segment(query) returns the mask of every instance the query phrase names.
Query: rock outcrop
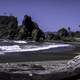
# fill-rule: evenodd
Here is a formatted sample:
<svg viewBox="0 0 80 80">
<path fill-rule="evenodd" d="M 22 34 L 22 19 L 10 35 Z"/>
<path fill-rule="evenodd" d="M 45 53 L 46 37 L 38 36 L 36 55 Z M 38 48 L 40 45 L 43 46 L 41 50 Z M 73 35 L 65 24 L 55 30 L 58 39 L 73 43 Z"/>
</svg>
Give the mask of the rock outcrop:
<svg viewBox="0 0 80 80">
<path fill-rule="evenodd" d="M 6 63 L 0 64 L 0 80 L 72 80 L 70 79 L 75 80 L 79 78 L 80 78 L 79 75 L 80 77 L 80 55 L 79 55 L 75 57 L 64 64 L 63 63 L 48 65 L 49 64 L 43 65 L 37 64 L 33 64 L 19 63 Z"/>
<path fill-rule="evenodd" d="M 33 21 L 32 20 L 30 16 L 25 15 L 23 21 L 21 25 L 18 25 L 18 22 L 16 17 L 14 16 L 0 16 L 0 38 L 3 39 L 7 39 L 16 40 L 14 39 L 21 40 L 27 40 L 28 39 L 38 41 L 42 39 L 42 41 L 45 37 L 44 33 L 39 27 L 37 23 Z"/>
<path fill-rule="evenodd" d="M 0 38 L 3 39 L 11 39 L 15 37 L 17 30 L 16 32 L 18 24 L 17 19 L 16 17 L 12 16 L 0 16 Z"/>
</svg>

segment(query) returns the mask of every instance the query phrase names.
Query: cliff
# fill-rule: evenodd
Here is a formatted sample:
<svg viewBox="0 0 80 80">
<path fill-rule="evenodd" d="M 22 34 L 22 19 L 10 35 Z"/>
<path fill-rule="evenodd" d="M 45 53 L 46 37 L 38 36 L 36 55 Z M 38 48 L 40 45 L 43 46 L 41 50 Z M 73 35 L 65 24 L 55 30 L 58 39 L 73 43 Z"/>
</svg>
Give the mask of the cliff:
<svg viewBox="0 0 80 80">
<path fill-rule="evenodd" d="M 0 38 L 3 39 L 7 39 L 16 40 L 14 39 L 21 40 L 25 40 L 29 39 L 33 40 L 38 41 L 43 38 L 44 38 L 44 33 L 39 27 L 36 22 L 34 22 L 30 16 L 25 15 L 21 25 L 18 25 L 18 22 L 16 17 L 14 16 L 0 16 Z"/>
</svg>

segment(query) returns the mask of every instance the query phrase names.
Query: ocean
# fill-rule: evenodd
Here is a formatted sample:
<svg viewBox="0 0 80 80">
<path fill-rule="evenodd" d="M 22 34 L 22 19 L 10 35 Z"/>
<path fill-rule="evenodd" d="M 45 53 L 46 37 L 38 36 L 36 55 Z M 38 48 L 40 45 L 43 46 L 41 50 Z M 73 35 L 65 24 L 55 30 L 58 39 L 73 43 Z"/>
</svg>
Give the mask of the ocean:
<svg viewBox="0 0 80 80">
<path fill-rule="evenodd" d="M 77 50 L 76 46 L 68 43 L 68 44 L 61 43 L 45 42 L 40 42 L 30 41 L 26 41 L 22 40 L 24 41 L 18 40 L 0 40 L 0 62 L 19 62 L 34 61 L 43 61 L 58 60 L 67 60 L 72 58 L 77 55 L 77 51 L 76 48 Z"/>
</svg>

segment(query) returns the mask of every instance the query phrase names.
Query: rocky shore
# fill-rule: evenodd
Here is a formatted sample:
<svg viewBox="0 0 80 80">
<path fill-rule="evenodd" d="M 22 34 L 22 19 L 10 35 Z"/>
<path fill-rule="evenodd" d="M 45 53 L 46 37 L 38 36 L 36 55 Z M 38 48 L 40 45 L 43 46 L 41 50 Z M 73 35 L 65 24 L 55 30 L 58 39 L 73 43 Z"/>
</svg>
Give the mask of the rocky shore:
<svg viewBox="0 0 80 80">
<path fill-rule="evenodd" d="M 40 62 L 39 64 L 33 62 L 29 63 L 26 62 L 22 63 L 1 63 L 0 66 L 0 80 L 72 80 L 70 79 L 74 80 L 78 80 L 76 79 L 79 78 L 80 72 L 80 55 L 77 56 L 72 59 L 68 61 L 54 61 L 48 64 L 48 63 L 47 61 L 45 65 L 44 63 L 46 62 L 42 63 L 44 62 Z"/>
</svg>

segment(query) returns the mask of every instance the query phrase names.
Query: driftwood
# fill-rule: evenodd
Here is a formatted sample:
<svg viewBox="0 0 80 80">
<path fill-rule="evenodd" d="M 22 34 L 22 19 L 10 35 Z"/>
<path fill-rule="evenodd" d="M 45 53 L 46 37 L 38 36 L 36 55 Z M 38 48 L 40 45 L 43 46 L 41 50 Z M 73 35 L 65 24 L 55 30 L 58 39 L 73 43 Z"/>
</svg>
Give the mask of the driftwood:
<svg viewBox="0 0 80 80">
<path fill-rule="evenodd" d="M 0 64 L 0 80 L 59 80 L 66 79 L 68 80 L 69 78 L 73 78 L 73 80 L 75 79 L 76 80 L 74 77 L 79 77 L 80 73 L 80 55 L 77 56 L 72 59 L 68 61 L 64 64 L 57 64 L 53 65 L 55 64 L 51 65 L 43 65 L 45 66 L 38 64 L 29 64 L 23 63 L 25 64 L 21 63 L 13 63 L 15 64 L 11 63 L 4 63 Z"/>
<path fill-rule="evenodd" d="M 59 80 L 66 79 L 66 80 L 70 79 L 71 80 L 72 77 L 72 80 L 75 80 L 79 77 L 80 79 L 79 75 L 80 77 L 80 55 L 77 56 L 70 60 L 64 65 L 55 67 L 56 68 L 49 70 L 51 71 L 47 70 L 42 72 L 35 72 L 35 74 L 34 75 L 36 80 L 39 79 L 40 78 L 38 77 L 43 78 L 39 80 L 44 80 L 42 79 L 47 80 Z M 36 78 L 37 78 L 37 79 L 36 79 Z"/>
</svg>

